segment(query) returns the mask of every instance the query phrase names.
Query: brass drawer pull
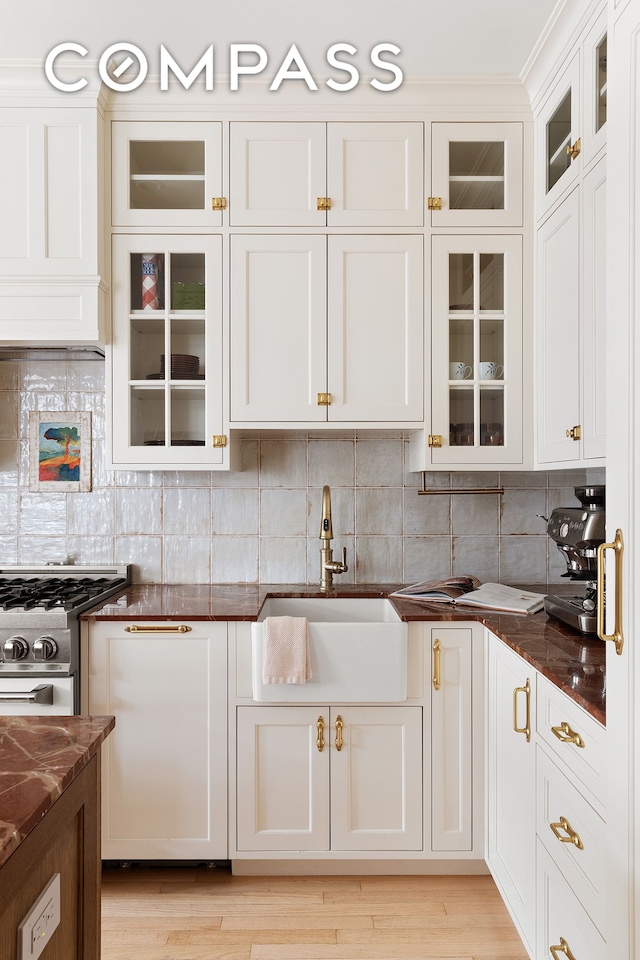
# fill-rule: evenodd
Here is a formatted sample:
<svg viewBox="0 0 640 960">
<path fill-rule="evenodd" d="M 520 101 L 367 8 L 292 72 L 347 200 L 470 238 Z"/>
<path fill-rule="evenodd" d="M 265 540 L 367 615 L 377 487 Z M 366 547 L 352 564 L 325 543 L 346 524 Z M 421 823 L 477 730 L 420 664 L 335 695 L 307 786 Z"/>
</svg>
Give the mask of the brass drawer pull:
<svg viewBox="0 0 640 960">
<path fill-rule="evenodd" d="M 324 734 L 325 724 L 324 720 L 322 716 L 319 716 L 316 724 L 317 734 L 316 745 L 319 752 L 323 751 L 325 745 Z"/>
<path fill-rule="evenodd" d="M 440 640 L 436 639 L 433 644 L 433 686 L 436 691 L 441 688 L 441 653 L 442 645 Z"/>
<path fill-rule="evenodd" d="M 549 824 L 550 828 L 559 841 L 565 843 L 571 843 L 576 846 L 580 851 L 584 849 L 583 842 L 578 834 L 571 826 L 566 818 L 561 816 L 559 822 Z M 560 830 L 566 831 L 566 836 L 561 835 Z"/>
<path fill-rule="evenodd" d="M 577 747 L 584 748 L 585 744 L 583 739 L 577 732 L 573 731 L 569 724 L 565 720 L 558 726 L 552 726 L 551 729 L 554 735 L 562 742 L 567 742 L 575 744 Z"/>
<path fill-rule="evenodd" d="M 343 739 L 343 733 L 344 723 L 341 717 L 342 716 L 338 716 L 335 723 L 336 735 L 335 742 L 335 746 L 338 751 L 341 751 L 344 742 Z"/>
<path fill-rule="evenodd" d="M 601 640 L 614 642 L 617 655 L 621 655 L 624 641 L 623 630 L 623 601 L 622 562 L 624 546 L 622 531 L 617 528 L 614 540 L 610 543 L 603 543 L 598 546 L 597 557 L 597 594 L 598 598 L 597 615 L 597 635 Z M 614 607 L 614 633 L 610 635 L 605 633 L 606 626 L 605 621 L 605 552 L 609 549 L 615 550 L 615 587 L 613 599 Z"/>
<path fill-rule="evenodd" d="M 567 941 L 562 937 L 560 937 L 560 945 L 550 946 L 550 951 L 553 956 L 554 960 L 561 960 L 560 953 L 568 960 L 576 960 L 568 945 Z"/>
<path fill-rule="evenodd" d="M 525 686 L 515 688 L 513 692 L 513 728 L 515 732 L 524 734 L 527 742 L 530 742 L 530 737 L 531 733 L 530 726 L 530 698 L 531 690 L 529 677 L 527 678 Z M 524 727 L 518 727 L 517 722 L 517 697 L 520 692 L 525 693 L 526 703 L 526 722 Z"/>
<path fill-rule="evenodd" d="M 151 625 L 139 626 L 135 624 L 124 628 L 126 632 L 135 633 L 153 632 L 162 633 L 186 633 L 191 631 L 192 627 L 184 624 L 174 625 L 169 624 Z"/>
</svg>

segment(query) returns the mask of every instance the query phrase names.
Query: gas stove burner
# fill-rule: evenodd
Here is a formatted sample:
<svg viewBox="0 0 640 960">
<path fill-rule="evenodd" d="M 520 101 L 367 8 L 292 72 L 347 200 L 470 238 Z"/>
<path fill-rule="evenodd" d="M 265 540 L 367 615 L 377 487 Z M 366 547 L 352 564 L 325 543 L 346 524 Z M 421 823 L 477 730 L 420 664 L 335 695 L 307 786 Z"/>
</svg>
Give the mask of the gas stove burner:
<svg viewBox="0 0 640 960">
<path fill-rule="evenodd" d="M 58 609 L 70 611 L 94 599 L 128 585 L 128 579 L 124 577 L 117 578 L 97 577 L 61 578 L 53 577 L 14 578 L 0 583 L 0 608 L 4 611 L 21 609 L 27 611 L 37 609 L 49 610 Z"/>
</svg>

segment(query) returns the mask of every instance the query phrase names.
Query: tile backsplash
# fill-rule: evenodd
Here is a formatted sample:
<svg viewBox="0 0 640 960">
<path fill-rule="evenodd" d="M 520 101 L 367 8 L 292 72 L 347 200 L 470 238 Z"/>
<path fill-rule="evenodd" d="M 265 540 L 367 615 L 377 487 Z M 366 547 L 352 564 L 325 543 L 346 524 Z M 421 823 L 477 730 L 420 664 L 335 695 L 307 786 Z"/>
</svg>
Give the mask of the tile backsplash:
<svg viewBox="0 0 640 960">
<path fill-rule="evenodd" d="M 566 566 L 547 534 L 544 518 L 555 506 L 577 504 L 572 487 L 585 482 L 604 483 L 604 470 L 427 474 L 427 485 L 441 488 L 503 485 L 504 495 L 452 495 L 418 496 L 421 475 L 408 471 L 408 442 L 401 432 L 275 435 L 264 433 L 241 440 L 242 470 L 234 473 L 161 471 L 108 471 L 105 466 L 104 364 L 94 361 L 0 362 L 0 563 L 38 563 L 72 558 L 77 563 L 132 562 L 137 582 L 301 583 L 319 581 L 319 539 L 322 485 L 331 485 L 335 556 L 346 546 L 349 571 L 338 582 L 409 582 L 469 571 L 484 580 L 539 583 L 559 581 Z M 28 492 L 28 413 L 33 410 L 89 410 L 92 414 L 92 491 L 86 494 Z"/>
</svg>

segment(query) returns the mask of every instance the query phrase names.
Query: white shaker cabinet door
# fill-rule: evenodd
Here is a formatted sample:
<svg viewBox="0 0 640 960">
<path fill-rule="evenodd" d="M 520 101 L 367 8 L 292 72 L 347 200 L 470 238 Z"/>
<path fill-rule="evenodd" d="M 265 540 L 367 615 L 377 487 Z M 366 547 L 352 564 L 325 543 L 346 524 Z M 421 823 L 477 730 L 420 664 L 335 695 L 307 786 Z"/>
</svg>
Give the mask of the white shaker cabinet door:
<svg viewBox="0 0 640 960">
<path fill-rule="evenodd" d="M 238 707 L 237 726 L 237 845 L 238 851 L 328 851 L 329 844 L 329 745 L 323 742 L 323 724 L 328 727 L 329 712 L 327 707 L 251 707 Z"/>
<path fill-rule="evenodd" d="M 423 421 L 423 240 L 421 236 L 343 236 L 329 236 L 328 257 L 329 287 L 328 316 L 328 376 L 327 389 L 331 397 L 329 421 L 369 423 L 396 421 Z"/>
<path fill-rule="evenodd" d="M 318 197 L 324 198 L 326 191 L 326 157 L 325 146 L 326 128 L 323 122 L 232 122 L 230 126 L 230 222 L 232 226 L 323 226 L 327 223 L 325 209 L 318 209 Z"/>
<path fill-rule="evenodd" d="M 331 755 L 331 849 L 336 850 L 422 850 L 422 707 L 410 707 L 332 707 L 330 735 Z"/>
<path fill-rule="evenodd" d="M 573 440 L 571 432 L 580 422 L 579 384 L 580 380 L 580 274 L 579 257 L 580 243 L 579 192 L 575 188 L 538 231 L 537 328 L 536 363 L 537 459 L 539 463 L 567 462 L 579 459 L 581 443 Z"/>
<path fill-rule="evenodd" d="M 227 624 L 136 624 L 136 633 L 127 632 L 122 624 L 105 622 L 90 625 L 88 651 L 89 713 L 116 716 L 116 728 L 102 750 L 102 856 L 106 859 L 223 859 L 227 857 L 227 803 L 226 708 Z"/>
<path fill-rule="evenodd" d="M 326 420 L 326 406 L 318 406 L 318 393 L 326 392 L 326 238 L 321 236 L 293 235 L 238 236 L 231 237 L 231 420 L 238 422 L 270 422 L 289 423 Z"/>
<path fill-rule="evenodd" d="M 416 122 L 403 123 L 387 122 L 356 122 L 352 123 L 328 123 L 327 128 L 327 194 L 331 204 L 327 214 L 327 222 L 330 227 L 341 226 L 422 226 L 424 221 L 423 152 L 423 124 Z"/>
<path fill-rule="evenodd" d="M 433 851 L 472 850 L 473 783 L 472 676 L 472 628 L 445 628 L 431 629 L 432 682 L 431 707 L 431 723 L 432 847 Z"/>
<path fill-rule="evenodd" d="M 606 404 L 605 400 L 606 364 L 606 227 L 607 209 L 606 158 L 602 158 L 584 178 L 581 186 L 583 207 L 583 245 L 582 352 L 583 381 L 582 386 L 582 451 L 585 460 L 604 457 L 606 453 Z"/>
<path fill-rule="evenodd" d="M 487 863 L 529 953 L 533 957 L 535 926 L 535 873 L 536 833 L 535 810 L 535 745 L 531 735 L 535 714 L 535 670 L 501 641 L 489 633 L 488 673 L 488 784 Z"/>
</svg>

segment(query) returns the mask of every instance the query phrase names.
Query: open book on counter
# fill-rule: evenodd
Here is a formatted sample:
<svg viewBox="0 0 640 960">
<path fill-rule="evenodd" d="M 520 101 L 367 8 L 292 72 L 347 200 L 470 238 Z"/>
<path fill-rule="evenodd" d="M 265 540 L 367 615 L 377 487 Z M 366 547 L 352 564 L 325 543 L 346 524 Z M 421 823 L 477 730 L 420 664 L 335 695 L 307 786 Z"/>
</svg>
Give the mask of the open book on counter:
<svg viewBox="0 0 640 960">
<path fill-rule="evenodd" d="M 530 614 L 543 609 L 545 595 L 522 590 L 498 583 L 483 583 L 472 575 L 462 575 L 437 581 L 417 583 L 394 592 L 388 595 L 393 598 L 422 602 L 441 602 L 507 612 Z"/>
</svg>

